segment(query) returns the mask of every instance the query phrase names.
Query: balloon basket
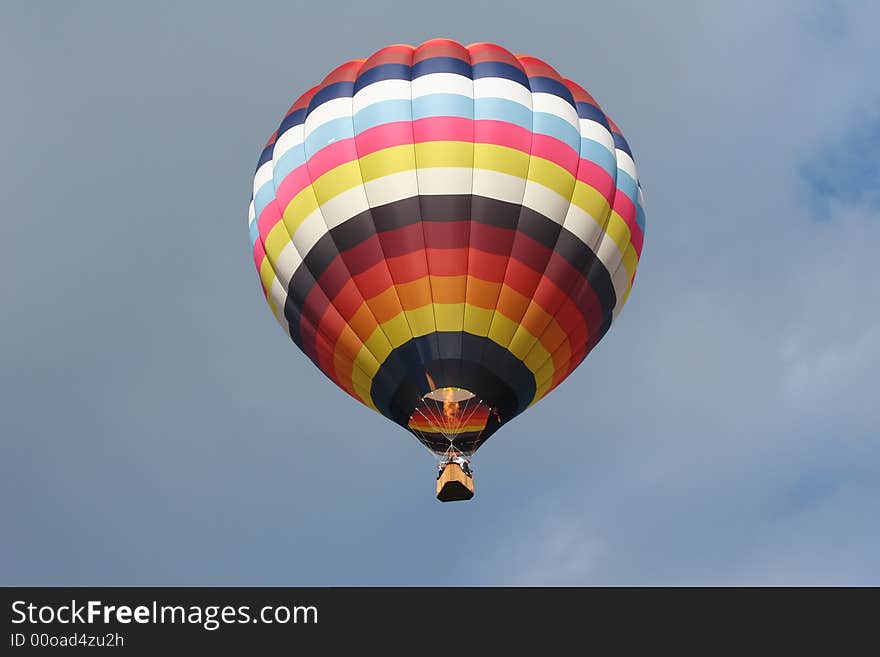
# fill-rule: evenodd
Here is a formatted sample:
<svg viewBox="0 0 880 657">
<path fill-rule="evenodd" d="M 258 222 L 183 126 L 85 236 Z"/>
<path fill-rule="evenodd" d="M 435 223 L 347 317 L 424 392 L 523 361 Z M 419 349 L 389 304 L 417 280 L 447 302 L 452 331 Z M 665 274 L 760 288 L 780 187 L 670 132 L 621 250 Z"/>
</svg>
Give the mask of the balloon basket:
<svg viewBox="0 0 880 657">
<path fill-rule="evenodd" d="M 474 488 L 473 477 L 465 473 L 459 464 L 455 463 L 447 463 L 437 481 L 436 489 L 437 493 L 437 499 L 442 502 L 459 501 L 469 500 L 474 496 Z"/>
</svg>

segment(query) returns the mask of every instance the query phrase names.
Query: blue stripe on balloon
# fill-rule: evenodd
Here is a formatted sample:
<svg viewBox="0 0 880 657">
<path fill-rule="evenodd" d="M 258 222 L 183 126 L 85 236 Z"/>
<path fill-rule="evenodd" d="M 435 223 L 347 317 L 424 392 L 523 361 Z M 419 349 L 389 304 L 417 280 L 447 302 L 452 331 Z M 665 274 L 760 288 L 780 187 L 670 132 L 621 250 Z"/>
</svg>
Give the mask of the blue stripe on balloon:
<svg viewBox="0 0 880 657">
<path fill-rule="evenodd" d="M 360 89 L 370 83 L 386 79 L 406 79 L 406 65 L 387 64 L 375 67 L 366 72 L 357 82 L 340 82 L 331 84 L 318 91 L 311 100 L 307 110 L 300 109 L 286 117 L 279 128 L 278 135 L 282 134 L 292 126 L 302 123 L 305 117 L 323 103 L 339 98 L 352 96 L 356 88 Z M 535 93 L 550 93 L 563 99 L 575 108 L 581 118 L 590 118 L 608 127 L 607 121 L 601 111 L 588 103 L 575 103 L 571 93 L 565 85 L 551 78 L 540 76 L 527 78 L 527 86 Z M 412 78 L 435 73 L 452 73 L 471 78 L 471 66 L 457 58 L 445 57 L 437 57 L 424 60 L 412 67 Z M 480 77 L 496 77 L 523 83 L 522 72 L 510 65 L 498 62 L 484 62 L 474 67 Z M 454 116 L 473 116 L 470 112 L 466 114 L 450 114 Z M 419 99 L 414 99 L 413 104 L 417 103 Z M 627 146 L 621 150 L 629 151 Z"/>
<path fill-rule="evenodd" d="M 413 120 L 430 116 L 459 116 L 470 118 L 474 116 L 472 109 L 472 99 L 455 94 L 430 94 L 413 100 Z M 300 109 L 285 118 L 278 131 L 279 136 L 291 127 L 303 123 L 305 116 L 313 111 L 324 102 L 342 97 L 350 96 L 355 84 L 348 82 L 340 82 L 327 86 L 315 95 L 309 105 L 308 111 Z M 553 93 L 574 105 L 571 94 L 561 83 L 546 77 L 529 78 L 533 92 Z M 461 69 L 453 71 L 458 66 L 450 63 L 462 61 L 454 58 L 431 58 L 416 65 L 424 65 L 419 74 L 427 74 L 431 72 L 442 72 L 461 73 Z M 506 120 L 505 116 L 511 117 L 510 122 L 529 128 L 532 121 L 523 122 L 524 112 L 513 105 L 519 105 L 512 101 L 505 101 L 510 103 L 506 110 L 502 110 L 497 120 Z M 569 136 L 571 128 L 555 128 L 546 125 L 544 133 L 557 137 L 576 148 L 578 140 L 572 141 Z M 376 115 L 368 119 L 365 114 L 363 130 L 387 122 L 380 120 L 378 107 L 384 103 L 378 103 L 361 111 L 372 110 Z M 593 108 L 590 118 L 608 126 L 603 114 L 591 105 L 582 103 L 581 106 Z M 403 115 L 401 103 L 394 120 L 409 120 Z M 497 77 L 509 80 L 504 71 L 498 70 Z M 515 67 L 509 66 L 509 74 L 514 76 Z M 492 99 L 501 104 L 506 99 Z M 480 103 L 491 99 L 481 97 Z M 427 110 L 428 106 L 438 108 L 435 110 Z M 500 66 L 508 66 L 495 62 L 489 62 Z M 382 65 L 374 68 L 379 69 L 389 65 Z M 448 97 L 444 101 L 436 97 Z"/>
<path fill-rule="evenodd" d="M 403 80 L 410 81 L 412 68 L 404 64 L 389 63 L 376 66 L 365 71 L 359 75 L 354 84 L 353 92 L 356 93 L 365 87 L 376 82 L 387 80 Z"/>
<path fill-rule="evenodd" d="M 412 67 L 397 63 L 382 64 L 371 68 L 359 75 L 354 85 L 354 93 L 373 83 L 385 80 L 408 80 L 433 73 L 452 73 L 475 79 L 494 77 L 514 81 L 529 89 L 529 79 L 522 70 L 512 65 L 502 62 L 483 62 L 470 66 L 460 59 L 448 57 L 435 57 L 423 60 Z"/>
<path fill-rule="evenodd" d="M 275 200 L 275 188 L 271 180 L 262 185 L 255 195 L 254 200 L 255 217 L 258 219 L 265 208 Z"/>
<path fill-rule="evenodd" d="M 433 57 L 421 61 L 415 64 L 412 68 L 412 79 L 419 77 L 435 73 L 451 73 L 461 75 L 470 79 L 472 74 L 472 68 L 470 64 L 454 57 Z"/>
<path fill-rule="evenodd" d="M 394 99 L 375 103 L 355 113 L 354 117 L 355 133 L 357 134 L 374 127 L 388 123 L 412 120 L 412 102 L 408 99 Z"/>
<path fill-rule="evenodd" d="M 251 245 L 252 246 L 256 244 L 257 239 L 259 239 L 259 229 L 257 219 L 249 223 L 249 234 Z"/>
<path fill-rule="evenodd" d="M 531 109 L 517 102 L 506 99 L 489 97 L 481 97 L 474 100 L 474 118 L 478 120 L 492 120 L 501 121 L 517 125 L 531 131 L 533 118 L 533 113 Z"/>
<path fill-rule="evenodd" d="M 548 77 L 538 76 L 529 78 L 529 85 L 533 93 L 546 93 L 555 95 L 561 98 L 570 104 L 575 109 L 577 109 L 574 99 L 569 89 L 563 83 Z"/>
<path fill-rule="evenodd" d="M 637 201 L 636 205 L 637 211 L 636 220 L 638 224 L 642 230 L 644 236 L 646 225 L 646 218 L 645 211 L 641 203 Z"/>
<path fill-rule="evenodd" d="M 637 205 L 637 185 L 635 180 L 625 171 L 618 168 L 616 182 L 617 190 L 621 192 L 627 196 L 634 206 Z"/>
<path fill-rule="evenodd" d="M 598 165 L 610 175 L 613 180 L 617 168 L 616 157 L 609 150 L 606 146 L 594 140 L 587 138 L 581 138 L 580 157 L 585 160 L 592 162 Z"/>
<path fill-rule="evenodd" d="M 479 63 L 473 66 L 473 79 L 489 78 L 492 77 L 510 80 L 518 83 L 529 89 L 529 80 L 526 74 L 520 69 L 510 64 L 500 62 L 491 61 Z"/>
<path fill-rule="evenodd" d="M 279 127 L 277 135 L 279 137 L 292 127 L 303 124 L 306 116 L 306 109 L 302 108 L 286 116 Z"/>
<path fill-rule="evenodd" d="M 542 134 L 554 137 L 567 144 L 576 152 L 580 152 L 580 132 L 565 120 L 555 115 L 542 112 L 533 112 L 533 131 L 538 134 Z"/>
<path fill-rule="evenodd" d="M 351 97 L 353 94 L 354 82 L 340 81 L 342 82 L 333 83 L 319 90 L 310 101 L 306 116 L 312 112 L 323 103 L 339 98 Z"/>
<path fill-rule="evenodd" d="M 602 125 L 611 132 L 610 126 L 604 113 L 596 106 L 589 103 L 578 102 L 577 104 L 578 118 L 592 120 Z"/>
<path fill-rule="evenodd" d="M 412 120 L 434 116 L 461 116 L 483 120 L 493 120 L 502 121 L 518 125 L 528 130 L 532 130 L 532 113 L 531 109 L 508 99 L 484 97 L 474 99 L 456 94 L 430 94 L 413 100 L 395 99 L 377 102 L 355 113 L 355 133 L 357 134 L 374 127 L 388 123 Z M 440 112 L 445 108 L 453 114 Z"/>
<path fill-rule="evenodd" d="M 305 163 L 305 158 L 303 148 L 300 144 L 291 148 L 282 155 L 279 159 L 274 162 L 273 175 L 274 180 L 279 182 L 284 180 L 291 172 Z"/>
<path fill-rule="evenodd" d="M 432 94 L 413 99 L 412 104 L 413 120 L 437 116 L 450 116 L 466 118 L 473 118 L 474 112 L 474 103 L 473 99 L 462 95 L 441 93 L 442 94 Z"/>
<path fill-rule="evenodd" d="M 305 150 L 308 157 L 310 157 L 315 153 L 326 146 L 336 141 L 353 138 L 354 134 L 352 119 L 349 117 L 340 117 L 323 124 L 312 132 L 309 135 L 305 140 Z"/>
<path fill-rule="evenodd" d="M 261 153 L 256 170 L 259 170 L 260 167 L 267 162 L 272 159 L 272 155 L 274 146 L 274 142 L 265 147 Z"/>
<path fill-rule="evenodd" d="M 308 138 L 306 148 L 311 154 L 333 141 L 348 138 L 374 127 L 393 122 L 414 120 L 436 116 L 450 116 L 507 122 L 558 139 L 580 153 L 581 157 L 596 163 L 614 177 L 616 169 L 616 160 L 604 145 L 591 139 L 581 139 L 578 131 L 566 121 L 555 115 L 541 112 L 535 113 L 518 102 L 503 98 L 485 97 L 474 99 L 457 94 L 432 94 L 412 100 L 394 99 L 373 104 L 355 113 L 353 134 L 351 120 L 346 118 L 336 119 L 318 129 Z M 296 168 L 304 163 L 303 148 L 291 148 L 274 165 L 275 180 L 282 180 Z M 303 110 L 291 114 L 285 122 L 296 126 L 297 113 L 302 116 Z M 596 111 L 589 116 L 593 120 L 606 121 L 603 113 Z M 619 149 L 622 144 L 628 150 L 625 140 L 615 133 L 615 143 Z M 269 147 L 267 157 L 260 162 L 267 161 L 272 155 Z"/>
<path fill-rule="evenodd" d="M 629 146 L 625 138 L 621 134 L 617 132 L 612 133 L 614 140 L 615 146 L 616 148 L 625 152 L 632 158 L 633 157 Z"/>
</svg>

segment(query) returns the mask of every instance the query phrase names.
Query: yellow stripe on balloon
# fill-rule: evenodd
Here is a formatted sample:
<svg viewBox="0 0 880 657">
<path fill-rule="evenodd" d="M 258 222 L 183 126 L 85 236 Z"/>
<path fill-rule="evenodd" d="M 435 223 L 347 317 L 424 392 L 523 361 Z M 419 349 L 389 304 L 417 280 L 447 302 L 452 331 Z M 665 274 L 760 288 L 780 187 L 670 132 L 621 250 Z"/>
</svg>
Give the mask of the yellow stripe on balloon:
<svg viewBox="0 0 880 657">
<path fill-rule="evenodd" d="M 453 332 L 461 330 L 464 322 L 464 303 L 450 303 L 438 304 L 433 304 L 434 314 L 438 331 Z"/>
<path fill-rule="evenodd" d="M 310 214 L 318 209 L 319 205 L 314 191 L 311 185 L 307 185 L 299 192 L 298 192 L 285 208 L 282 214 L 282 218 L 287 228 L 290 235 L 294 235 L 302 223 Z"/>
<path fill-rule="evenodd" d="M 268 257 L 264 256 L 260 265 L 259 271 L 261 282 L 265 293 L 271 288 L 272 283 L 275 279 L 275 271 Z"/>
<path fill-rule="evenodd" d="M 495 308 L 484 308 L 468 303 L 465 308 L 464 323 L 464 331 L 471 334 L 484 337 L 488 335 L 495 312 Z"/>
<path fill-rule="evenodd" d="M 630 244 L 627 248 L 623 258 L 623 264 L 627 271 L 630 282 L 636 270 L 638 263 L 638 256 L 634 247 Z"/>
<path fill-rule="evenodd" d="M 631 232 L 628 226 L 621 216 L 616 211 L 611 211 L 606 229 L 606 235 L 612 239 L 617 246 L 620 253 L 623 255 L 630 242 L 631 236 Z"/>
<path fill-rule="evenodd" d="M 481 144 L 476 145 L 474 150 L 473 165 L 475 169 L 503 172 L 525 179 L 528 173 L 530 156 L 524 152 L 497 144 Z"/>
<path fill-rule="evenodd" d="M 450 167 L 492 171 L 516 177 L 542 186 L 567 199 L 590 215 L 600 227 L 609 211 L 608 201 L 593 187 L 575 179 L 569 172 L 554 162 L 526 154 L 521 151 L 500 145 L 452 141 L 433 141 L 395 146 L 368 154 L 358 160 L 344 163 L 325 173 L 295 195 L 283 211 L 283 220 L 289 234 L 293 235 L 307 217 L 325 203 L 345 192 L 371 181 L 412 169 L 416 162 L 418 169 Z M 609 233 L 622 252 L 628 239 L 628 227 L 618 216 L 609 222 Z M 275 257 L 280 252 L 287 240 L 283 230 L 275 233 L 277 226 L 270 233 L 267 248 Z"/>
<path fill-rule="evenodd" d="M 288 231 L 288 227 L 283 221 L 279 221 L 269 232 L 265 240 L 264 245 L 267 254 L 271 257 L 273 262 L 277 261 L 281 253 L 286 245 L 291 242 L 291 235 Z"/>
</svg>

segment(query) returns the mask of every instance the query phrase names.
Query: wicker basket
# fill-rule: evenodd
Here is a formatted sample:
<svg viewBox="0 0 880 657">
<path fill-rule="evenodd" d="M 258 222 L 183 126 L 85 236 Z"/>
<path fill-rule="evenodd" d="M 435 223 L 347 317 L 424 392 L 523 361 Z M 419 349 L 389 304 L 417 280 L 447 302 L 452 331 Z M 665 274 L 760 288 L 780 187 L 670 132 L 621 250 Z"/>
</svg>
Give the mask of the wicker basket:
<svg viewBox="0 0 880 657">
<path fill-rule="evenodd" d="M 458 463 L 448 463 L 445 467 L 437 481 L 437 498 L 443 502 L 468 500 L 472 498 L 474 494 L 474 488 L 473 477 L 465 473 Z"/>
</svg>

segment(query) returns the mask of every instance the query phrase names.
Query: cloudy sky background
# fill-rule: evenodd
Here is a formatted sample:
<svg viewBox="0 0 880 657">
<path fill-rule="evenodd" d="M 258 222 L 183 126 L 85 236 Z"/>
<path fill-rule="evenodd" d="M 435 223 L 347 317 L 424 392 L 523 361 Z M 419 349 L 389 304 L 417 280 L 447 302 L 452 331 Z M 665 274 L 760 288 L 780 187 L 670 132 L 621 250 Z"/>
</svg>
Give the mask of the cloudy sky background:
<svg viewBox="0 0 880 657">
<path fill-rule="evenodd" d="M 371 0 L 357 4 L 283 2 L 253 6 L 91 3 L 5 3 L 0 11 L 0 193 L 5 211 L 0 227 L 0 584 L 47 585 L 796 584 L 880 583 L 880 276 L 875 260 L 880 242 L 880 4 L 871 2 L 681 3 L 614 2 L 512 3 L 446 1 L 432 5 Z M 252 171 L 261 147 L 294 97 L 339 63 L 396 42 L 417 43 L 435 36 L 498 43 L 542 57 L 589 89 L 625 132 L 634 150 L 647 201 L 647 241 L 631 302 L 599 347 L 566 383 L 488 442 L 475 460 L 477 495 L 471 503 L 441 505 L 433 497 L 434 463 L 413 438 L 335 389 L 279 330 L 259 291 L 245 223 Z"/>
</svg>

